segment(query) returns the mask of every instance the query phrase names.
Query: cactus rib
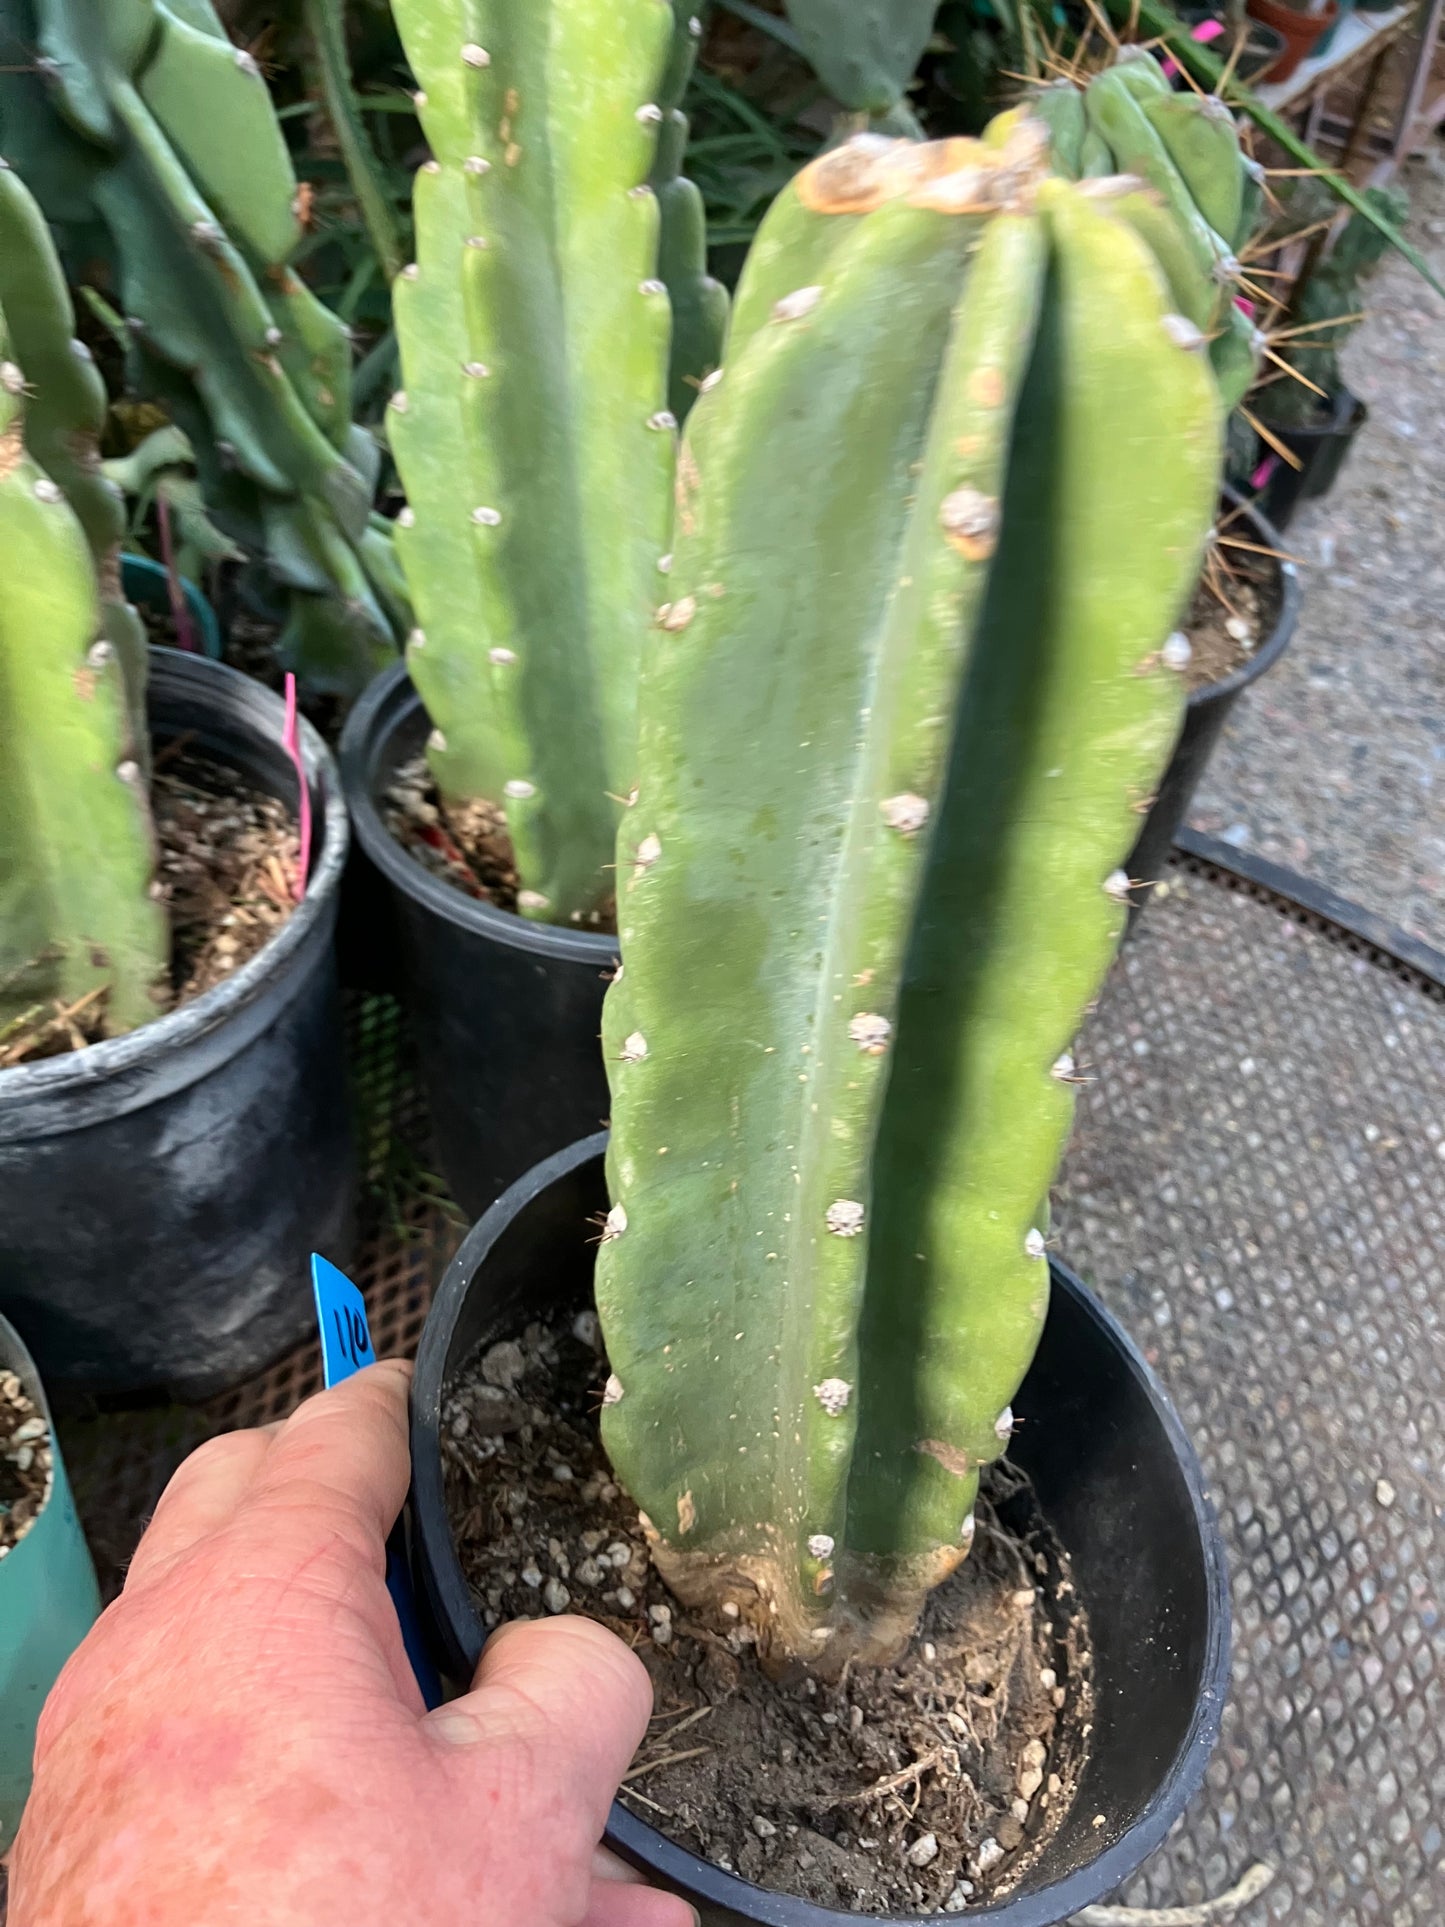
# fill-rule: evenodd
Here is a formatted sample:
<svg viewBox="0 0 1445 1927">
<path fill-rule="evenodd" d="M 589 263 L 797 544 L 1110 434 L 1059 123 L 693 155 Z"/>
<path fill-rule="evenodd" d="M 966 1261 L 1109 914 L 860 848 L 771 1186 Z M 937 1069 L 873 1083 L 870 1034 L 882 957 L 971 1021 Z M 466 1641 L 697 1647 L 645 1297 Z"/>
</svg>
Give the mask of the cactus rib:
<svg viewBox="0 0 1445 1927">
<path fill-rule="evenodd" d="M 1158 133 L 1203 217 L 1216 233 L 1230 242 L 1239 230 L 1244 208 L 1244 173 L 1238 129 L 1231 111 L 1218 98 L 1172 94 L 1145 103 L 1144 113 Z"/>
</svg>

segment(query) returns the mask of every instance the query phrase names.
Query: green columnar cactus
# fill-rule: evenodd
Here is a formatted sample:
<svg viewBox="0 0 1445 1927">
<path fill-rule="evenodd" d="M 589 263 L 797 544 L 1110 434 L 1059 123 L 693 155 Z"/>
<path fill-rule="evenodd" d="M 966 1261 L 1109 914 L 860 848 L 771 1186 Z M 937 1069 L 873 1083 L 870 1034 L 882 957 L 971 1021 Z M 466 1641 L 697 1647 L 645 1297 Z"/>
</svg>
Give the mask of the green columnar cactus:
<svg viewBox="0 0 1445 1927">
<path fill-rule="evenodd" d="M 302 237 L 294 170 L 256 61 L 229 42 L 208 0 L 0 0 L 0 141 L 56 223 L 99 218 L 114 254 L 138 364 L 191 439 L 217 513 L 248 546 L 263 549 L 281 580 L 294 591 L 284 647 L 296 664 L 321 685 L 355 689 L 393 653 L 395 617 L 367 564 L 376 451 L 349 419 L 350 348 L 345 331 L 288 265 Z"/>
<path fill-rule="evenodd" d="M 119 554 L 125 531 L 124 497 L 101 471 L 99 445 L 107 408 L 107 394 L 88 347 L 76 338 L 69 294 L 41 210 L 14 171 L 0 158 L 0 306 L 5 310 L 14 360 L 26 373 L 25 444 L 40 471 L 59 486 L 79 519 L 92 552 L 101 598 L 104 636 L 115 650 L 127 701 L 130 754 L 144 766 L 148 757 L 145 712 L 146 642 L 142 623 L 121 590 Z"/>
<path fill-rule="evenodd" d="M 649 182 L 659 206 L 658 275 L 667 288 L 672 314 L 668 406 L 679 423 L 685 420 L 701 384 L 721 361 L 728 316 L 727 290 L 707 273 L 706 217 L 701 193 L 681 172 L 690 124 L 681 108 L 702 30 L 692 0 L 672 0 L 675 18 L 672 54 L 656 102 L 663 113 Z"/>
<path fill-rule="evenodd" d="M 64 282 L 39 211 L 12 170 L 0 165 L 0 555 L 0 714 L 0 1041 L 35 1008 L 104 996 L 106 1029 L 121 1032 L 157 1014 L 151 993 L 162 977 L 166 952 L 165 920 L 149 893 L 153 854 L 143 778 L 128 719 L 124 657 L 135 658 L 138 626 L 118 589 L 116 504 L 98 476 L 96 438 L 105 403 L 95 371 L 76 340 Z"/>
<path fill-rule="evenodd" d="M 1158 62 L 1142 48 L 1124 47 L 1114 65 L 1097 74 L 1082 91 L 1066 80 L 1055 82 L 1029 95 L 1028 108 L 1049 125 L 1054 169 L 1070 179 L 1115 175 L 1135 177 L 1139 192 L 1121 199 L 1116 211 L 1135 226 L 1158 255 L 1173 288 L 1177 308 L 1210 336 L 1212 365 L 1227 408 L 1235 407 L 1257 375 L 1263 340 L 1234 299 L 1240 273 L 1237 255 L 1251 236 L 1259 211 L 1261 170 L 1241 149 L 1237 124 L 1227 106 L 1216 98 L 1174 93 Z"/>
<path fill-rule="evenodd" d="M 667 404 L 670 308 L 658 270 L 659 200 L 650 185 L 675 26 L 668 0 L 396 0 L 397 24 L 422 92 L 417 101 L 432 153 L 413 190 L 418 256 L 393 289 L 404 386 L 388 410 L 388 435 L 407 494 L 396 543 L 418 616 L 406 657 L 435 727 L 428 751 L 436 782 L 450 799 L 483 798 L 504 808 L 520 874 L 522 914 L 551 922 L 592 922 L 613 888 L 611 860 L 620 801 L 634 782 L 636 669 L 665 564 L 677 423 Z"/>
<path fill-rule="evenodd" d="M 737 1605 L 774 1657 L 828 1668 L 895 1650 L 927 1593 L 967 1553 L 980 1466 L 1000 1453 L 1047 1305 L 1046 1198 L 1072 1115 L 1072 1043 L 1126 918 L 1124 861 L 1181 721 L 1186 643 L 1171 631 L 1193 583 L 1214 509 L 1223 421 L 1198 329 L 1177 314 L 1157 261 L 1113 200 L 1047 176 L 1042 129 L 1025 123 L 1001 146 L 853 141 L 808 167 L 770 212 L 742 281 L 724 370 L 693 411 L 681 450 L 676 561 L 642 679 L 638 791 L 617 846 L 622 969 L 605 1002 L 604 1043 L 612 1086 L 611 1207 L 598 1259 L 597 1296 L 613 1368 L 601 1415 L 607 1449 L 648 1520 L 661 1570 L 686 1600 Z"/>
<path fill-rule="evenodd" d="M 939 7 L 939 0 L 785 0 L 786 12 L 799 37 L 808 60 L 836 100 L 848 110 L 881 118 L 897 107 L 927 45 Z"/>
</svg>

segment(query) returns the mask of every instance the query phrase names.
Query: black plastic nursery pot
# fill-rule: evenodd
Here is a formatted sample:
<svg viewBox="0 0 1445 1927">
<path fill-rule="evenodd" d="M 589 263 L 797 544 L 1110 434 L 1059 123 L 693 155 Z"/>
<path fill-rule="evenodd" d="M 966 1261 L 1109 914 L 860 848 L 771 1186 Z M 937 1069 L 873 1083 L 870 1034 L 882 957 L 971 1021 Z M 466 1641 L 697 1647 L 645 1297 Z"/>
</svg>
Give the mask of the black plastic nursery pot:
<svg viewBox="0 0 1445 1927">
<path fill-rule="evenodd" d="M 1326 419 L 1301 427 L 1265 422 L 1272 436 L 1300 460 L 1298 470 L 1279 458 L 1258 500 L 1258 507 L 1278 531 L 1287 528 L 1301 502 L 1326 496 L 1333 487 L 1356 437 L 1368 418 L 1368 406 L 1344 386 L 1332 396 Z"/>
<path fill-rule="evenodd" d="M 1229 1604 L 1223 1549 L 1193 1450 L 1159 1383 L 1125 1333 L 1072 1273 L 1055 1264 L 1051 1308 L 1037 1357 L 1013 1406 L 1018 1422 L 1009 1456 L 1032 1480 L 1043 1513 L 1073 1558 L 1073 1576 L 1090 1620 L 1094 1649 L 1094 1728 L 1076 1800 L 1058 1835 L 1008 1898 L 968 1908 L 968 1918 L 1004 1927 L 1051 1927 L 1119 1888 L 1159 1845 L 1199 1785 L 1218 1733 L 1229 1672 Z M 444 1386 L 476 1347 L 590 1298 L 597 1214 L 606 1209 L 602 1133 L 551 1156 L 510 1189 L 472 1230 L 446 1273 L 422 1336 L 412 1397 L 412 1544 L 418 1592 L 444 1673 L 469 1681 L 485 1638 L 454 1547 L 444 1501 L 440 1432 Z M 699 1909 L 706 1927 L 842 1927 L 860 1917 L 763 1889 L 700 1858 L 619 1804 L 613 1805 L 606 1839 L 615 1850 Z"/>
<path fill-rule="evenodd" d="M 1278 562 L 1280 601 L 1273 627 L 1245 664 L 1223 679 L 1194 691 L 1189 697 L 1184 722 L 1170 762 L 1126 866 L 1127 874 L 1139 883 L 1132 896 L 1131 922 L 1140 914 L 1166 868 L 1170 850 L 1228 718 L 1242 693 L 1274 666 L 1289 645 L 1298 623 L 1301 595 L 1298 569 L 1291 560 Z M 1241 509 L 1240 519 L 1248 539 L 1266 548 L 1277 549 L 1281 540 L 1275 527 L 1234 488 L 1224 490 L 1230 503 Z"/>
<path fill-rule="evenodd" d="M 269 944 L 225 982 L 139 1030 L 68 1055 L 0 1071 L 0 1308 L 22 1332 L 48 1384 L 110 1394 L 162 1389 L 184 1399 L 206 1397 L 264 1368 L 304 1336 L 312 1317 L 307 1261 L 314 1248 L 344 1263 L 352 1232 L 356 1181 L 332 940 L 349 830 L 335 765 L 319 736 L 303 724 L 300 735 L 314 818 L 311 872 L 304 899 Z M 259 683 L 199 655 L 152 648 L 148 701 L 153 743 L 185 739 L 187 748 L 227 765 L 294 809 L 298 778 L 281 744 L 284 705 Z"/>
<path fill-rule="evenodd" d="M 619 959 L 614 936 L 538 924 L 466 896 L 423 867 L 390 833 L 377 806 L 397 770 L 420 754 L 429 728 L 426 712 L 400 663 L 375 680 L 350 717 L 340 747 L 342 778 L 361 850 L 388 887 L 400 961 L 400 989 L 410 1011 L 439 1162 L 453 1196 L 473 1218 L 543 1157 L 597 1128 L 607 1117 L 609 1102 L 599 1038 L 602 997 Z"/>
</svg>

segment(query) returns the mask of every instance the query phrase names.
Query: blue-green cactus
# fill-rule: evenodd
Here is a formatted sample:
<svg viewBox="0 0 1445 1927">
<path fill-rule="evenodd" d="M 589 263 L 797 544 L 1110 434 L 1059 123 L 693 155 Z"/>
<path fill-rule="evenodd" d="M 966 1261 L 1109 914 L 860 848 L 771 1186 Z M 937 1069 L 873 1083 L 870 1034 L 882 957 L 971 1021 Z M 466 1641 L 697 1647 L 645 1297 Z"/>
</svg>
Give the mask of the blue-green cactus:
<svg viewBox="0 0 1445 1927">
<path fill-rule="evenodd" d="M 882 118 L 897 107 L 927 45 L 939 7 L 939 0 L 785 0 L 786 12 L 814 69 L 837 101 L 851 112 Z"/>
<path fill-rule="evenodd" d="M 737 1607 L 773 1657 L 827 1668 L 896 1649 L 927 1593 L 968 1551 L 979 1469 L 1007 1444 L 1011 1400 L 1038 1339 L 1048 1295 L 1044 1204 L 1073 1109 L 1071 1043 L 1121 933 L 1129 885 L 1122 864 L 1181 721 L 1187 645 L 1172 632 L 1193 583 L 1215 506 L 1223 418 L 1198 329 L 1178 315 L 1154 254 L 1108 196 L 1047 177 L 1042 130 L 1024 121 L 990 144 L 853 141 L 807 168 L 771 211 L 744 276 L 723 371 L 691 414 L 680 458 L 676 558 L 641 683 L 638 790 L 617 844 L 622 972 L 606 998 L 603 1041 L 612 1085 L 611 1209 L 598 1259 L 597 1296 L 613 1368 L 602 1411 L 605 1445 L 647 1518 L 660 1568 L 685 1599 Z"/>
<path fill-rule="evenodd" d="M 231 45 L 208 0 L 0 0 L 0 147 L 24 175 L 54 223 L 99 222 L 114 259 L 137 367 L 189 436 L 216 514 L 246 546 L 262 550 L 292 594 L 283 650 L 318 685 L 354 690 L 393 654 L 397 614 L 378 593 L 365 554 L 377 454 L 349 418 L 350 348 L 342 323 L 319 303 L 289 264 L 302 238 L 294 170 L 264 81 L 252 56 Z"/>
</svg>

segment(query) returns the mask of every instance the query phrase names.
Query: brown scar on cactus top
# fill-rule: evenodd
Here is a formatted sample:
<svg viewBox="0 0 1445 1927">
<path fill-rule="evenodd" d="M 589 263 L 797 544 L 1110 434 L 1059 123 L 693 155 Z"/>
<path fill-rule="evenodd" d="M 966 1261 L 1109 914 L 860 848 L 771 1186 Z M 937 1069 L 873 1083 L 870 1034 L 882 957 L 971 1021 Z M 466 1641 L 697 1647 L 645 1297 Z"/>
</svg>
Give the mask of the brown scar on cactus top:
<svg viewBox="0 0 1445 1927">
<path fill-rule="evenodd" d="M 921 143 L 862 134 L 812 162 L 797 178 L 797 195 L 808 210 L 823 214 L 863 214 L 900 199 L 911 206 L 947 214 L 982 214 L 1007 209 L 1048 173 L 1049 138 L 1045 126 L 1024 117 L 997 148 L 967 137 Z"/>
</svg>

